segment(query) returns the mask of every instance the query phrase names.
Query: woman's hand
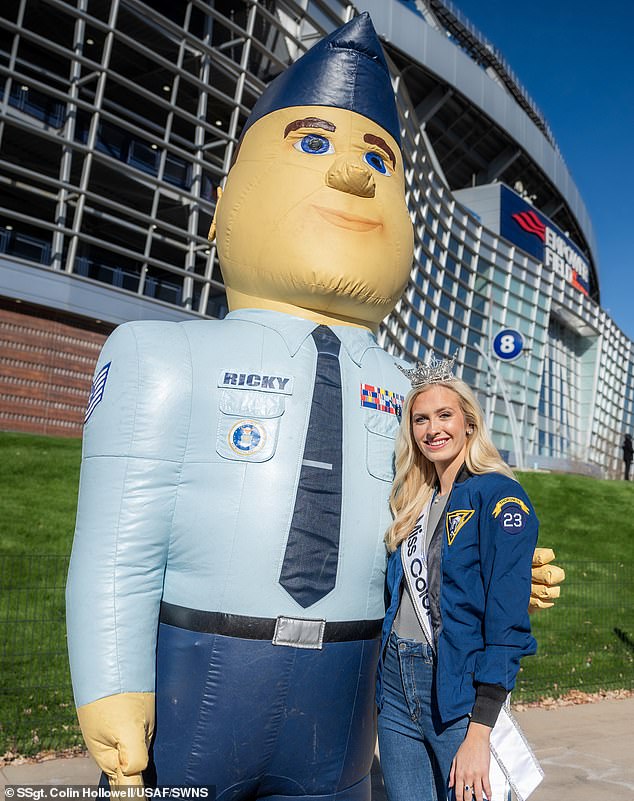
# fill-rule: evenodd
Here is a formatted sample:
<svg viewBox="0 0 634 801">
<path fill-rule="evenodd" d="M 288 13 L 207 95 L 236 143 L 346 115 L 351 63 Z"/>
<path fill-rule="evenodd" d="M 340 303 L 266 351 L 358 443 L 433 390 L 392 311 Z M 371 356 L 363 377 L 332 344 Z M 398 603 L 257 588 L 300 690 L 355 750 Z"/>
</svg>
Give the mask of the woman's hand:
<svg viewBox="0 0 634 801">
<path fill-rule="evenodd" d="M 491 728 L 483 724 L 470 722 L 463 742 L 459 748 L 452 762 L 449 780 L 449 788 L 455 787 L 456 801 L 483 801 L 483 797 L 490 799 L 491 795 L 489 780 L 490 750 L 489 744 Z"/>
</svg>

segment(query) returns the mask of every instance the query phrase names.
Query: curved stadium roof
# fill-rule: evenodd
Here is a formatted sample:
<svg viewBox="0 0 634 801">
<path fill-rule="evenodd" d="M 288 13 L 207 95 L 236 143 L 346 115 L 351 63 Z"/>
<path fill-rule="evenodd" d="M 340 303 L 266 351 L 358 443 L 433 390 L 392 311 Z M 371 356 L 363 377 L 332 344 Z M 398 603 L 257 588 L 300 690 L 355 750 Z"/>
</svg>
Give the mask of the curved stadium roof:
<svg viewBox="0 0 634 801">
<path fill-rule="evenodd" d="M 369 11 L 391 57 L 401 72 L 416 111 L 419 123 L 424 126 L 449 186 L 453 190 L 500 180 L 513 188 L 519 181 L 538 208 L 572 239 L 587 257 L 591 266 L 590 295 L 599 303 L 600 297 L 596 241 L 588 211 L 543 116 L 498 52 L 469 22 L 452 3 L 433 0 L 415 3 L 362 0 L 356 4 L 359 10 Z"/>
</svg>

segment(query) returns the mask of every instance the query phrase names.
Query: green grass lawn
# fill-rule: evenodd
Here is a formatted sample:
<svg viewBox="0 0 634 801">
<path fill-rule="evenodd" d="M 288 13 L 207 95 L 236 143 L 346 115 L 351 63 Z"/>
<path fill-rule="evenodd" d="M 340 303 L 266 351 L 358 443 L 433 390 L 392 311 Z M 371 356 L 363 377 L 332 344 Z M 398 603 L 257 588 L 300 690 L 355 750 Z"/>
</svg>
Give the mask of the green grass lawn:
<svg viewBox="0 0 634 801">
<path fill-rule="evenodd" d="M 0 533 L 0 757 L 6 752 L 28 754 L 71 747 L 81 743 L 73 707 L 66 654 L 63 590 L 74 525 L 81 447 L 78 440 L 0 433 L 0 481 L 4 489 Z M 567 579 L 557 608 L 532 616 L 533 629 L 539 643 L 539 654 L 524 661 L 514 699 L 529 700 L 547 695 L 557 696 L 573 688 L 587 691 L 633 687 L 634 605 L 634 483 L 600 481 L 569 475 L 527 473 L 520 476 L 541 520 L 540 543 L 557 551 L 557 562 L 567 570 Z"/>
<path fill-rule="evenodd" d="M 4 487 L 0 523 L 0 549 L 3 554 L 44 554 L 67 555 L 70 551 L 74 526 L 81 451 L 81 440 L 9 433 L 2 432 L 0 436 L 0 486 Z"/>
<path fill-rule="evenodd" d="M 0 522 L 0 757 L 7 752 L 30 754 L 80 745 L 81 739 L 73 706 L 66 652 L 64 587 L 74 525 L 82 442 L 71 439 L 0 433 L 0 484 L 3 488 Z"/>
<path fill-rule="evenodd" d="M 553 547 L 559 558 L 564 560 L 629 561 L 634 560 L 634 482 L 606 481 L 573 475 L 542 473 L 518 473 L 518 477 L 532 500 L 540 521 L 540 544 Z"/>
<path fill-rule="evenodd" d="M 540 520 L 540 545 L 552 547 L 557 554 L 557 562 L 566 569 L 567 577 L 562 589 L 562 597 L 555 608 L 532 616 L 533 632 L 539 644 L 538 655 L 524 660 L 514 696 L 516 700 L 530 700 L 548 695 L 558 696 L 572 689 L 591 691 L 634 687 L 634 482 L 604 481 L 577 476 L 539 473 L 520 474 L 521 482 L 530 495 Z"/>
</svg>

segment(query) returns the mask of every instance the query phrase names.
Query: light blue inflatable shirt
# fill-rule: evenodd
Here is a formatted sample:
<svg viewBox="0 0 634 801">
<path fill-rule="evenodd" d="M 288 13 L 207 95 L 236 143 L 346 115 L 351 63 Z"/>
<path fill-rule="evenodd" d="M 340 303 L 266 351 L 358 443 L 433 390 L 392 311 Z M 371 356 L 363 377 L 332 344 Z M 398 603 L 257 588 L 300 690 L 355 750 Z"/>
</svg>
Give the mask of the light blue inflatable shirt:
<svg viewBox="0 0 634 801">
<path fill-rule="evenodd" d="M 283 615 L 340 621 L 383 618 L 386 553 L 382 538 L 390 522 L 388 499 L 393 473 L 393 449 L 399 420 L 393 408 L 409 389 L 409 383 L 367 330 L 346 326 L 332 327 L 342 342 L 340 354 L 343 403 L 343 498 L 338 572 L 335 590 L 305 610 L 278 584 L 294 504 L 310 410 L 317 354 L 311 333 L 317 324 L 304 319 L 263 310 L 240 310 L 219 321 L 129 323 L 118 328 L 105 344 L 96 369 L 97 382 L 85 428 L 78 513 L 67 592 L 69 650 L 77 706 L 120 692 L 154 692 L 154 664 L 160 600 L 195 609 L 270 618 Z"/>
</svg>

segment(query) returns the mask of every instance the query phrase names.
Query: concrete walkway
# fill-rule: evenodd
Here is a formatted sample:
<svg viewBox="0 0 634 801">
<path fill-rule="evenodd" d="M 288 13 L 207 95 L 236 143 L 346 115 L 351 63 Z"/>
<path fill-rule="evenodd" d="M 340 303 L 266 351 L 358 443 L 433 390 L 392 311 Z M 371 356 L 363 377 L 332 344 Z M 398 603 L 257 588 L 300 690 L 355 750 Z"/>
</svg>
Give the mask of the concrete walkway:
<svg viewBox="0 0 634 801">
<path fill-rule="evenodd" d="M 577 801 L 631 801 L 634 797 L 634 697 L 552 709 L 532 709 L 515 713 L 545 771 L 546 779 L 531 797 L 531 801 L 561 801 L 568 798 Z M 95 784 L 99 773 L 90 757 L 75 757 L 67 759 L 53 759 L 37 763 L 11 764 L 0 769 L 0 787 L 10 784 L 64 785 L 69 784 Z M 373 778 L 373 801 L 385 801 L 379 772 L 375 771 Z"/>
<path fill-rule="evenodd" d="M 568 798 L 577 801 L 632 801 L 634 797 L 634 698 L 611 700 L 546 710 L 530 709 L 516 715 L 543 768 L 545 775 L 544 781 L 531 797 L 531 801 L 561 801 Z"/>
</svg>

